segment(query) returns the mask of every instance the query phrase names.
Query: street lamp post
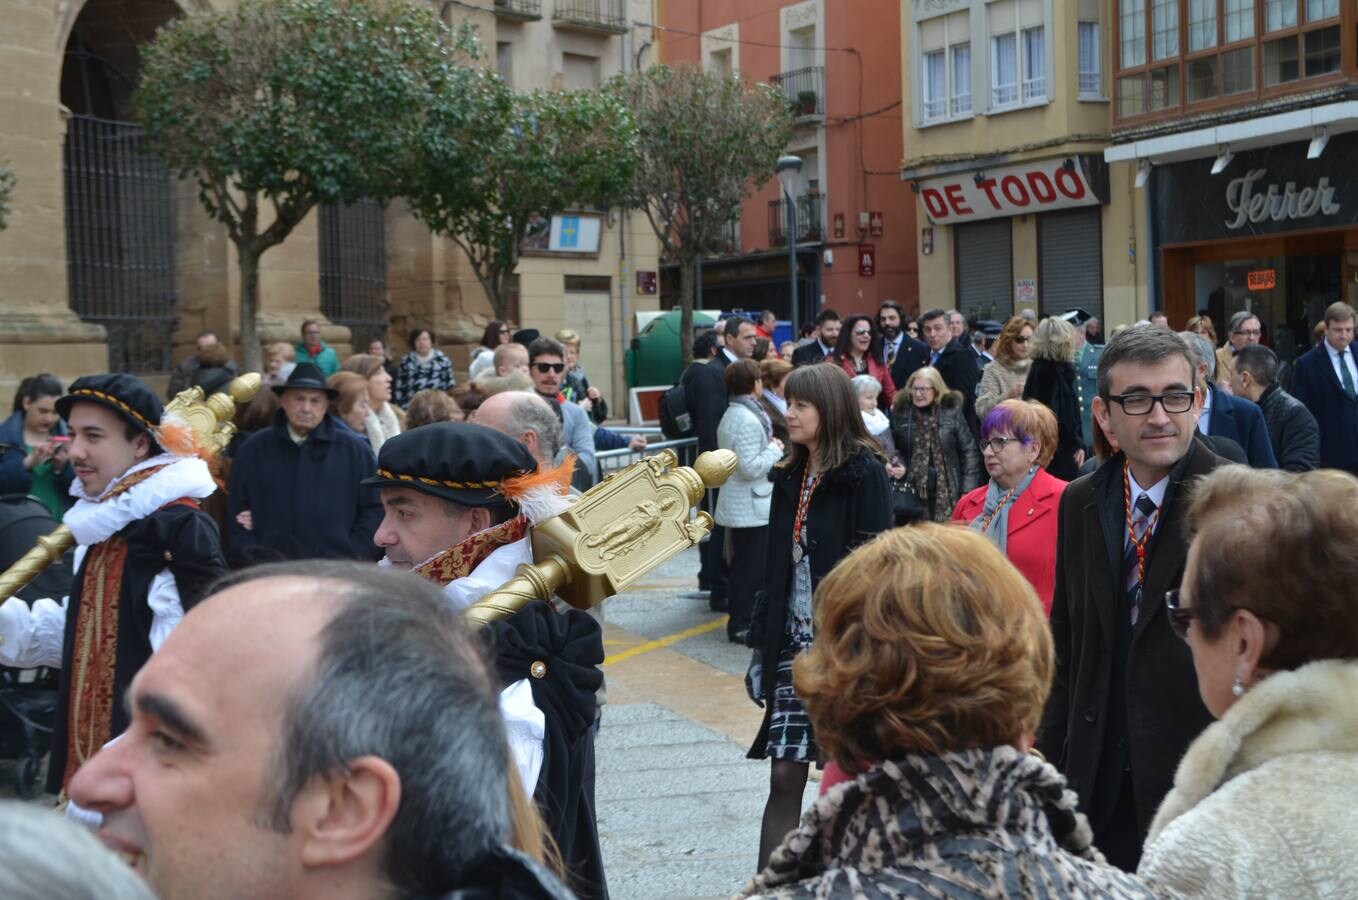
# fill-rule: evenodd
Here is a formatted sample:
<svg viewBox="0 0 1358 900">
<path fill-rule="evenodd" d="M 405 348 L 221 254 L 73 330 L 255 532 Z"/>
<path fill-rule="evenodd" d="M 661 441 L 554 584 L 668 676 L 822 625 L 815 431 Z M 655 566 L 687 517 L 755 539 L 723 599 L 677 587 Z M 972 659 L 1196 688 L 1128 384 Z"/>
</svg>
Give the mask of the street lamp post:
<svg viewBox="0 0 1358 900">
<path fill-rule="evenodd" d="M 777 163 L 777 176 L 783 191 L 787 212 L 787 230 L 786 239 L 788 250 L 790 297 L 790 318 L 793 341 L 799 340 L 800 334 L 800 326 L 797 290 L 796 246 L 797 226 L 796 197 L 800 190 L 802 163 L 801 158 L 793 155 L 781 156 Z"/>
</svg>

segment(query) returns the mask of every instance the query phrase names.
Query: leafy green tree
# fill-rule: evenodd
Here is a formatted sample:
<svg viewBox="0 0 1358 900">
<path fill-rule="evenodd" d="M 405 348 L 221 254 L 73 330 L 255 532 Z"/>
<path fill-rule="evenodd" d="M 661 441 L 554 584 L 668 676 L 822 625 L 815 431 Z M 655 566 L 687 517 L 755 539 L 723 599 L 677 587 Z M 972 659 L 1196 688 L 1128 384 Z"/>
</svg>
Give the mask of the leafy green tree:
<svg viewBox="0 0 1358 900">
<path fill-rule="evenodd" d="M 0 232 L 7 228 L 7 217 L 10 211 L 10 200 L 16 180 L 12 170 L 7 164 L 0 164 Z"/>
<path fill-rule="evenodd" d="M 699 255 L 721 251 L 727 224 L 739 215 L 741 203 L 774 175 L 777 161 L 792 136 L 792 118 L 786 98 L 774 87 L 686 67 L 655 66 L 615 81 L 610 87 L 622 97 L 634 117 L 639 137 L 639 159 L 629 197 L 629 205 L 645 212 L 666 254 L 678 261 L 681 310 L 680 335 L 691 335 L 695 291 L 694 264 Z M 681 353 L 685 366 L 691 359 L 691 341 L 681 337 Z"/>
<path fill-rule="evenodd" d="M 135 107 L 151 148 L 181 177 L 195 178 L 205 210 L 224 225 L 239 254 L 241 334 L 245 367 L 259 371 L 261 350 L 256 321 L 261 254 L 282 241 L 318 203 L 347 204 L 366 197 L 384 201 L 402 193 L 415 142 L 433 98 L 450 82 L 457 67 L 455 41 L 428 5 L 405 0 L 246 0 L 231 11 L 185 17 L 165 27 L 145 49 Z"/>
<path fill-rule="evenodd" d="M 609 205 L 620 202 L 630 187 L 636 163 L 636 132 L 629 112 L 616 96 L 600 91 L 537 91 L 517 94 L 494 72 L 467 69 L 459 73 L 455 83 L 440 93 L 423 134 L 408 200 L 415 214 L 434 231 L 445 235 L 464 251 L 498 318 L 508 318 L 508 286 L 519 260 L 523 240 L 533 225 L 544 226 L 552 214 L 581 205 Z"/>
</svg>

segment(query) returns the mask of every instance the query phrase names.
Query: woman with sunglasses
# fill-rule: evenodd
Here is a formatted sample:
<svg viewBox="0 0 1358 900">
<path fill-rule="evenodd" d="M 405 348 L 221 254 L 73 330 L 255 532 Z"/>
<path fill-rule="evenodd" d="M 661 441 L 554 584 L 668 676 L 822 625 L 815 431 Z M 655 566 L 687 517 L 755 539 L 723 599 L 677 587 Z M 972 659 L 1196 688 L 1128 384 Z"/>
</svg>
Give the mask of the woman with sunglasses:
<svg viewBox="0 0 1358 900">
<path fill-rule="evenodd" d="M 919 326 L 916 316 L 907 315 L 903 317 L 901 327 L 903 332 L 910 337 L 920 341 Z"/>
<path fill-rule="evenodd" d="M 976 415 L 983 419 L 1001 401 L 1021 397 L 1031 363 L 1029 357 L 1030 343 L 1034 330 L 1033 324 L 1026 318 L 1016 316 L 1009 319 L 1003 327 L 992 348 L 993 360 L 987 363 L 982 371 L 976 402 Z"/>
<path fill-rule="evenodd" d="M 882 340 L 871 318 L 863 315 L 853 315 L 844 320 L 836 348 L 830 355 L 828 360 L 840 366 L 851 379 L 858 375 L 869 375 L 881 385 L 880 407 L 888 410 L 897 391 L 889 367 L 884 363 Z"/>
<path fill-rule="evenodd" d="M 1041 403 L 1054 413 L 1058 427 L 1058 437 L 1048 469 L 1053 476 L 1064 481 L 1071 481 L 1078 477 L 1085 458 L 1085 442 L 1080 405 L 1076 389 L 1077 371 L 1075 367 L 1076 339 L 1074 327 L 1062 318 L 1050 316 L 1037 325 L 1031 343 L 1032 365 L 1021 396 Z"/>
<path fill-rule="evenodd" d="M 1358 897 L 1358 818 L 1358 629 L 1358 479 L 1334 469 L 1295 474 L 1229 465 L 1203 477 L 1195 489 L 1187 519 L 1194 533 L 1180 589 L 1165 597 L 1171 624 L 1191 650 L 1200 696 L 1216 720 L 1192 743 L 1152 824 L 1138 872 L 1164 897 Z"/>
<path fill-rule="evenodd" d="M 1068 482 L 1051 476 L 1045 469 L 1056 447 L 1058 430 L 1055 415 L 1041 403 L 1011 399 L 1001 402 L 985 416 L 981 426 L 982 459 L 990 479 L 989 484 L 977 488 L 960 499 L 952 517 L 989 538 L 1031 584 L 1049 614 L 1055 582 L 1058 506 Z"/>
</svg>

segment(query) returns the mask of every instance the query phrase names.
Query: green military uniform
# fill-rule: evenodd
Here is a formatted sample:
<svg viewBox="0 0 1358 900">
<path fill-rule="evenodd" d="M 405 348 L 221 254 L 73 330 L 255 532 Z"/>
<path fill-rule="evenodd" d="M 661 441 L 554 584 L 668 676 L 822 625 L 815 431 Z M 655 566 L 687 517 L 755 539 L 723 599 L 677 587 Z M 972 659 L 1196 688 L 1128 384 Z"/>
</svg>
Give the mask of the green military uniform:
<svg viewBox="0 0 1358 900">
<path fill-rule="evenodd" d="M 1091 447 L 1093 442 L 1093 433 L 1091 417 L 1091 403 L 1097 392 L 1097 373 L 1099 361 L 1104 348 L 1104 344 L 1095 344 L 1085 343 L 1078 352 L 1074 362 L 1077 371 L 1076 390 L 1081 410 L 1083 433 L 1083 443 L 1086 448 Z"/>
</svg>

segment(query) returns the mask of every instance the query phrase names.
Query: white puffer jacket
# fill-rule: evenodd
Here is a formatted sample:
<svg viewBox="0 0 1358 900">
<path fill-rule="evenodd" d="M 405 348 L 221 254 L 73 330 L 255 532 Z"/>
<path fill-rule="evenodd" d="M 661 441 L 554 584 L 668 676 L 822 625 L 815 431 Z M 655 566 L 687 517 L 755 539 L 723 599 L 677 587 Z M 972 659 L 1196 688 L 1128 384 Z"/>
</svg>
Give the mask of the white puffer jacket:
<svg viewBox="0 0 1358 900">
<path fill-rule="evenodd" d="M 1193 742 L 1177 770 L 1174 786 L 1154 819 L 1138 872 L 1160 896 L 1192 898 L 1286 898 L 1292 900 L 1358 897 L 1358 817 L 1358 663 L 1330 659 L 1269 676 L 1254 687 Z"/>
<path fill-rule="evenodd" d="M 736 469 L 719 491 L 714 518 L 720 526 L 736 528 L 760 527 L 768 524 L 772 486 L 768 478 L 769 470 L 782 458 L 782 452 L 766 438 L 762 423 L 754 413 L 740 404 L 732 402 L 724 413 L 717 430 L 718 447 L 734 451 L 738 461 Z"/>
</svg>

